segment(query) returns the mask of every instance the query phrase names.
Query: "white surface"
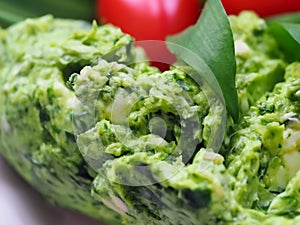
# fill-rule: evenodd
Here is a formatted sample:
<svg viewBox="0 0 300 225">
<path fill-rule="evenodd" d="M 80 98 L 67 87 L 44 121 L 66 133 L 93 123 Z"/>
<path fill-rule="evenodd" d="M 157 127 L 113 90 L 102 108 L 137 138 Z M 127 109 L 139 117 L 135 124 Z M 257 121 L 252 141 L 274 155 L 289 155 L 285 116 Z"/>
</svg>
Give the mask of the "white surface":
<svg viewBox="0 0 300 225">
<path fill-rule="evenodd" d="M 0 224 L 3 225 L 105 225 L 100 222 L 76 213 L 51 206 L 32 188 L 22 180 L 4 160 L 0 157 Z"/>
</svg>

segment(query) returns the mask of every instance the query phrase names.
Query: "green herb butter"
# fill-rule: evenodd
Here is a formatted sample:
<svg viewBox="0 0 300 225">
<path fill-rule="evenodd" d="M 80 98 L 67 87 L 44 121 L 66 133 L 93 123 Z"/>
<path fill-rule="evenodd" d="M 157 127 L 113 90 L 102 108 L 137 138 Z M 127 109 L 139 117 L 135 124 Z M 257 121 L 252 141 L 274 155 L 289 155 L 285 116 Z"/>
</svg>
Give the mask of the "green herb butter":
<svg viewBox="0 0 300 225">
<path fill-rule="evenodd" d="M 82 212 L 111 224 L 182 225 L 219 224 L 232 225 L 279 224 L 290 225 L 300 223 L 299 211 L 300 199 L 299 193 L 300 127 L 299 115 L 300 63 L 288 64 L 264 20 L 246 11 L 237 17 L 230 17 L 235 46 L 235 54 L 237 66 L 236 82 L 241 119 L 235 124 L 228 115 L 226 135 L 220 149 L 211 149 L 210 143 L 215 127 L 221 124 L 222 104 L 211 104 L 216 96 L 211 96 L 205 82 L 199 84 L 188 75 L 193 72 L 189 66 L 183 64 L 173 65 L 169 71 L 162 72 L 145 62 L 145 56 L 133 44 L 133 39 L 115 27 L 91 25 L 86 22 L 54 18 L 50 16 L 27 20 L 0 31 L 0 152 L 24 178 L 52 202 Z"/>
</svg>

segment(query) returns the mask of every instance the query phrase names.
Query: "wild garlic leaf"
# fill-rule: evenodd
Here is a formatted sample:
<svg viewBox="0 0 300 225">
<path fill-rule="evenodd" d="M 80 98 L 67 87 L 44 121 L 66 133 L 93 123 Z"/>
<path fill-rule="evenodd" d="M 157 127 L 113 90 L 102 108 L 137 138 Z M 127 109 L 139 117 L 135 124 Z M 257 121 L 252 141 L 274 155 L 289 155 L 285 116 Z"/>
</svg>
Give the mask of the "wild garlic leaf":
<svg viewBox="0 0 300 225">
<path fill-rule="evenodd" d="M 167 45 L 171 52 L 172 52 L 176 55 L 178 59 L 182 60 L 193 68 L 202 79 L 205 79 L 218 97 L 225 102 L 227 110 L 236 122 L 239 116 L 239 111 L 237 91 L 235 85 L 236 64 L 234 50 L 234 41 L 229 21 L 225 11 L 220 1 L 221 0 L 208 0 L 197 23 L 179 34 L 167 38 Z"/>
<path fill-rule="evenodd" d="M 285 54 L 286 60 L 291 62 L 294 61 L 300 60 L 300 23 L 282 22 L 271 21 L 270 23 L 269 21 L 270 32 L 274 37 L 277 41 L 280 47 Z"/>
</svg>

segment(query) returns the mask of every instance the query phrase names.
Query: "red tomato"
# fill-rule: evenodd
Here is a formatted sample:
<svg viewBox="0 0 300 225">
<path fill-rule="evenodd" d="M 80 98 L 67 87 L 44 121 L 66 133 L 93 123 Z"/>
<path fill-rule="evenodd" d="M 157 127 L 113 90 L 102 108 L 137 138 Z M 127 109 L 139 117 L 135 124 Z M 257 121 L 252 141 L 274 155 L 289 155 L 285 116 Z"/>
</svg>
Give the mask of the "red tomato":
<svg viewBox="0 0 300 225">
<path fill-rule="evenodd" d="M 202 5 L 199 0 L 98 0 L 97 11 L 98 17 L 104 22 L 113 24 L 121 28 L 124 32 L 133 36 L 137 41 L 152 40 L 165 40 L 166 36 L 177 33 L 183 30 L 196 22 L 200 14 L 201 7 Z M 155 56 L 163 56 L 163 58 L 168 58 L 174 61 L 174 56 L 169 52 L 164 44 L 162 45 L 158 43 L 158 46 L 154 46 L 153 49 L 149 46 L 146 46 L 146 51 L 155 65 Z M 158 66 L 162 66 L 163 70 L 167 68 L 158 62 Z M 139 43 L 143 46 L 143 42 Z M 144 42 L 147 45 L 150 43 Z"/>
<path fill-rule="evenodd" d="M 222 0 L 223 5 L 228 15 L 229 14 L 237 14 L 243 10 L 250 10 L 254 11 L 259 15 L 263 17 L 265 17 L 283 13 L 291 12 L 300 11 L 300 0 Z"/>
</svg>

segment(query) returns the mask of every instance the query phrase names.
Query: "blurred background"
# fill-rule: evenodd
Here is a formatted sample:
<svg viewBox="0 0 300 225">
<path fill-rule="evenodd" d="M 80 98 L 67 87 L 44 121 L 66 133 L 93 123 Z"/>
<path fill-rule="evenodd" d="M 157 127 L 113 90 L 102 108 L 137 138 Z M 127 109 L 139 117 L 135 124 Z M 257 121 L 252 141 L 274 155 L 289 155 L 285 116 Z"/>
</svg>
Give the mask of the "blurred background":
<svg viewBox="0 0 300 225">
<path fill-rule="evenodd" d="M 94 19 L 96 11 L 95 6 L 95 0 L 37 0 L 0 0 L 0 27 L 6 27 L 14 23 L 26 19 L 24 18 L 41 16 L 47 14 L 52 14 L 58 17 L 66 18 L 83 19 L 90 21 Z"/>
</svg>

